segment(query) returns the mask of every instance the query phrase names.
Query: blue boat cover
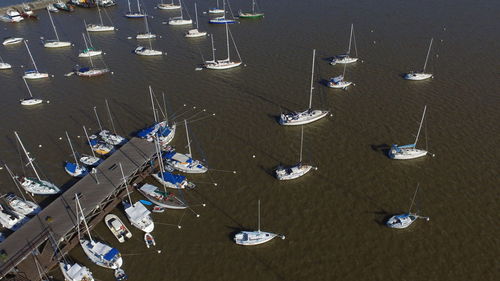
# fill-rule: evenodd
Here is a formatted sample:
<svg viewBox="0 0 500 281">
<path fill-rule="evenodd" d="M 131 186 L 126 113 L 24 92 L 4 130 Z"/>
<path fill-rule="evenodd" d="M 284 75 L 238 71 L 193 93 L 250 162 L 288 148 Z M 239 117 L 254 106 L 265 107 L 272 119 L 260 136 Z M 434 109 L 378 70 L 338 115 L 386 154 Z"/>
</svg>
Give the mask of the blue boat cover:
<svg viewBox="0 0 500 281">
<path fill-rule="evenodd" d="M 167 126 L 163 126 L 165 127 L 160 127 L 157 133 L 158 136 L 167 136 L 171 133 L 171 129 Z"/>
<path fill-rule="evenodd" d="M 143 129 L 137 133 L 137 136 L 141 138 L 147 138 L 149 134 L 151 134 L 155 129 L 156 124 L 153 124 L 153 125 L 144 129 Z"/>
<path fill-rule="evenodd" d="M 186 178 L 185 176 L 173 174 L 169 172 L 163 172 L 163 175 L 161 176 L 162 173 L 161 172 L 157 174 L 165 181 L 176 185 L 182 183 Z"/>
<path fill-rule="evenodd" d="M 94 139 L 90 139 L 90 145 L 94 146 L 98 144 L 99 140 L 96 138 Z"/>
<path fill-rule="evenodd" d="M 167 151 L 163 153 L 163 159 L 170 159 L 177 153 L 173 150 L 169 151 Z"/>
<path fill-rule="evenodd" d="M 398 148 L 415 148 L 415 144 L 407 144 L 409 145 L 398 146 Z"/>
<path fill-rule="evenodd" d="M 66 162 L 65 165 L 65 169 L 72 173 L 75 173 L 77 166 L 75 163 L 70 162 Z"/>
<path fill-rule="evenodd" d="M 83 67 L 78 70 L 80 72 L 87 72 L 91 69 L 88 67 Z"/>
<path fill-rule="evenodd" d="M 112 261 L 115 257 L 116 256 L 120 254 L 118 250 L 116 248 L 112 248 L 109 252 L 104 255 L 104 259 L 108 261 Z"/>
</svg>

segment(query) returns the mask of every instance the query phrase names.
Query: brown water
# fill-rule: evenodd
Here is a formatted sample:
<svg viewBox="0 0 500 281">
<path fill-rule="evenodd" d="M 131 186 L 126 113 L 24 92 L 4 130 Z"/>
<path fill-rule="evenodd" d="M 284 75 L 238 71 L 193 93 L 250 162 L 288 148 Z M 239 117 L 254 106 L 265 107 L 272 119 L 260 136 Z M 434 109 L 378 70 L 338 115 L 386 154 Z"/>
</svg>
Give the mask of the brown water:
<svg viewBox="0 0 500 281">
<path fill-rule="evenodd" d="M 14 35 L 27 38 L 39 68 L 56 76 L 48 80 L 29 82 L 34 94 L 50 100 L 49 104 L 30 109 L 20 107 L 18 100 L 27 94 L 21 79 L 21 65 L 29 66 L 29 58 L 23 46 L 0 48 L 0 55 L 15 68 L 0 72 L 2 109 L 0 113 L 2 132 L 0 158 L 20 174 L 22 170 L 12 131 L 17 130 L 47 177 L 61 186 L 71 180 L 62 169 L 63 161 L 71 159 L 69 148 L 63 137 L 66 129 L 73 138 L 78 151 L 89 152 L 82 139 L 82 125 L 97 129 L 91 108 L 97 105 L 103 123 L 109 124 L 104 105 L 105 97 L 110 101 L 118 132 L 126 135 L 151 122 L 152 118 L 146 86 L 152 85 L 157 93 L 165 91 L 170 113 L 186 111 L 182 105 L 198 107 L 183 116 L 189 116 L 203 108 L 216 116 L 190 124 L 195 157 L 206 158 L 213 169 L 237 170 L 237 174 L 213 171 L 206 175 L 189 176 L 199 188 L 186 194 L 193 204 L 206 203 L 207 207 L 193 207 L 201 216 L 173 211 L 155 215 L 157 249 L 146 250 L 140 232 L 133 228 L 133 240 L 120 246 L 103 224 L 96 228 L 97 235 L 117 247 L 124 255 L 124 268 L 132 280 L 498 280 L 498 227 L 499 115 L 498 80 L 499 21 L 496 16 L 500 5 L 495 1 L 329 1 L 289 1 L 280 0 L 260 3 L 267 15 L 263 20 L 250 20 L 230 26 L 246 66 L 223 72 L 195 71 L 196 64 L 211 56 L 209 39 L 187 40 L 182 35 L 190 27 L 174 27 L 160 24 L 178 13 L 153 10 L 153 1 L 144 1 L 154 18 L 151 22 L 152 31 L 163 36 L 153 42 L 153 47 L 169 52 L 164 58 L 143 58 L 131 54 L 137 42 L 126 38 L 144 30 L 143 20 L 125 20 L 126 2 L 107 10 L 119 31 L 92 35 L 94 44 L 106 52 L 104 59 L 115 75 L 88 80 L 64 75 L 79 61 L 76 57 L 81 45 L 82 19 L 97 23 L 96 11 L 81 9 L 72 14 L 60 13 L 54 16 L 61 39 L 73 41 L 77 46 L 64 50 L 45 50 L 38 41 L 38 37 L 54 38 L 46 13 L 39 11 L 40 21 L 1 25 L 0 36 Z M 312 48 L 317 48 L 314 106 L 332 110 L 333 116 L 304 127 L 304 158 L 320 169 L 293 182 L 278 182 L 269 174 L 278 163 L 293 164 L 298 160 L 300 128 L 280 128 L 275 119 L 281 109 L 298 110 L 307 108 Z M 351 22 L 355 24 L 357 49 L 363 61 L 347 66 L 346 79 L 357 83 L 346 91 L 329 89 L 319 82 L 341 73 L 342 66 L 329 66 L 327 58 L 346 50 Z M 389 160 L 379 148 L 394 143 L 412 143 L 424 105 L 428 106 L 426 133 L 418 145 L 427 148 L 437 156 L 402 162 Z M 256 247 L 239 247 L 230 240 L 237 229 L 257 227 L 257 201 L 261 198 L 262 229 L 285 234 L 287 238 Z M 419 220 L 406 230 L 390 230 L 382 224 L 389 215 L 406 211 L 418 182 L 420 186 L 418 201 L 422 215 L 430 216 L 430 221 Z M 427 70 L 435 74 L 435 79 L 419 82 L 403 81 L 400 73 L 421 68 L 431 36 L 434 42 Z M 200 29 L 213 33 L 219 59 L 225 55 L 224 27 L 207 25 L 208 17 L 200 14 Z M 79 248 L 71 253 L 72 258 L 90 267 L 98 280 L 113 280 L 112 272 L 92 265 Z M 1 191 L 7 192 L 15 189 L 6 173 L 1 171 Z M 182 126 L 173 143 L 182 150 L 186 143 Z M 238 0 L 231 3 L 234 11 L 248 8 L 249 1 Z M 212 7 L 215 1 L 199 3 L 199 11 Z M 193 5 L 189 0 L 190 15 L 194 18 Z M 175 226 L 181 218 L 182 230 Z"/>
</svg>

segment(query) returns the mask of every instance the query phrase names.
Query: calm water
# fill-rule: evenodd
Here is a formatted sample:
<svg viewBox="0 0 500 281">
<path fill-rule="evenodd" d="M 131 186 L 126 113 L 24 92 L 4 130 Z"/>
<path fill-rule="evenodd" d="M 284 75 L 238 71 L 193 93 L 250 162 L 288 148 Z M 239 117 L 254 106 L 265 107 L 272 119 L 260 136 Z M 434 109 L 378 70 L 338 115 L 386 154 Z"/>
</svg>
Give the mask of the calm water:
<svg viewBox="0 0 500 281">
<path fill-rule="evenodd" d="M 498 78 L 499 23 L 494 12 L 500 5 L 495 1 L 306 1 L 277 0 L 260 3 L 266 13 L 265 19 L 232 24 L 231 30 L 246 66 L 223 72 L 195 71 L 196 64 L 211 56 L 210 38 L 186 40 L 183 33 L 190 27 L 172 27 L 161 23 L 177 13 L 155 10 L 153 1 L 143 1 L 152 16 L 151 30 L 163 37 L 153 41 L 153 47 L 166 51 L 169 55 L 158 58 L 144 58 L 131 54 L 138 42 L 126 38 L 144 30 L 143 20 L 125 20 L 126 2 L 107 10 L 118 32 L 92 35 L 93 44 L 105 51 L 104 61 L 115 74 L 90 80 L 64 76 L 76 63 L 85 64 L 76 57 L 82 46 L 83 19 L 97 23 L 96 10 L 79 9 L 74 13 L 57 13 L 54 17 L 60 38 L 75 43 L 72 49 L 46 50 L 39 42 L 39 37 L 54 38 L 47 14 L 39 10 L 40 21 L 12 25 L 1 23 L 1 37 L 13 35 L 27 38 L 39 69 L 55 75 L 52 79 L 29 82 L 34 94 L 50 100 L 50 104 L 28 109 L 20 107 L 18 100 L 28 95 L 20 75 L 30 62 L 24 46 L 0 47 L 0 55 L 15 68 L 0 72 L 2 110 L 0 114 L 2 131 L 0 158 L 20 174 L 22 169 L 12 131 L 17 130 L 45 175 L 60 186 L 71 180 L 62 169 L 63 161 L 71 159 L 70 150 L 63 137 L 66 129 L 72 137 L 78 151 L 89 152 L 82 139 L 82 125 L 97 129 L 92 107 L 97 106 L 103 123 L 109 126 L 103 99 L 109 99 L 118 133 L 126 135 L 152 121 L 147 86 L 152 85 L 157 93 L 165 92 L 170 114 L 192 110 L 176 119 L 180 122 L 204 108 L 208 111 L 197 116 L 217 115 L 190 124 L 195 157 L 207 159 L 211 169 L 237 170 L 237 174 L 214 171 L 207 174 L 188 177 L 199 183 L 196 191 L 186 194 L 193 204 L 206 203 L 207 207 L 193 207 L 201 216 L 173 211 L 155 215 L 157 249 L 146 250 L 141 233 L 134 228 L 132 241 L 120 245 L 103 224 L 96 228 L 96 235 L 117 247 L 124 255 L 124 268 L 134 280 L 193 280 L 495 280 L 499 241 L 491 226 L 498 225 L 499 115 Z M 320 169 L 294 182 L 278 182 L 269 174 L 278 163 L 293 164 L 299 159 L 300 128 L 280 128 L 275 119 L 281 110 L 299 110 L 307 108 L 312 48 L 317 48 L 314 107 L 332 110 L 334 116 L 304 127 L 304 158 Z M 329 66 L 327 57 L 346 51 L 351 21 L 355 24 L 357 50 L 363 61 L 347 66 L 346 78 L 357 84 L 346 91 L 325 88 L 320 81 L 342 73 L 342 66 Z M 437 156 L 403 162 L 391 161 L 378 149 L 385 145 L 413 142 L 424 105 L 428 106 L 426 133 L 419 141 L 419 146 L 427 148 Z M 237 229 L 257 227 L 257 201 L 260 197 L 262 229 L 285 234 L 287 238 L 250 248 L 236 246 L 230 238 Z M 430 216 L 430 222 L 419 220 L 406 230 L 390 230 L 382 223 L 391 214 L 407 211 L 417 182 L 421 186 L 417 201 L 422 215 Z M 427 69 L 435 75 L 435 79 L 419 82 L 403 81 L 400 73 L 422 67 L 431 36 L 434 43 Z M 208 16 L 200 13 L 200 28 L 214 34 L 218 58 L 223 58 L 226 52 L 224 27 L 207 25 Z M 92 265 L 78 247 L 70 256 L 90 268 L 99 280 L 113 280 L 112 272 Z M 14 187 L 6 172 L 0 171 L 1 192 L 14 191 Z M 187 142 L 182 127 L 173 143 L 182 151 Z M 249 8 L 249 1 L 231 1 L 233 11 Z M 215 1 L 204 1 L 199 4 L 199 11 L 212 7 Z M 186 1 L 190 15 L 194 18 L 193 1 Z M 182 230 L 174 227 L 182 218 Z M 124 218 L 120 208 L 114 212 Z"/>
</svg>

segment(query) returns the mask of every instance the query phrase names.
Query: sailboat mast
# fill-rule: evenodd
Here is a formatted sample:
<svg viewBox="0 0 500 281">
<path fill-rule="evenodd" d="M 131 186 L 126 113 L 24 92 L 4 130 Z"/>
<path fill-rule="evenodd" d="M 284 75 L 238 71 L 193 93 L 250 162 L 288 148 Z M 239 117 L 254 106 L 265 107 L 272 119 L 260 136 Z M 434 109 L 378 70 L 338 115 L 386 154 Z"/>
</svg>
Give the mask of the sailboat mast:
<svg viewBox="0 0 500 281">
<path fill-rule="evenodd" d="M 38 173 L 35 168 L 34 163 L 33 165 L 33 160 L 34 159 L 30 158 L 29 153 L 28 153 L 16 131 L 14 131 L 14 133 L 22 148 L 29 162 L 29 163 L 33 170 L 36 176 L 39 181 L 41 180 Z"/>
<path fill-rule="evenodd" d="M 33 64 L 36 71 L 37 73 L 38 71 L 38 70 L 35 62 L 33 57 L 27 44 L 26 40 L 24 41 L 23 41 L 29 54 Z"/>
<path fill-rule="evenodd" d="M 131 13 L 131 9 L 130 0 L 127 0 L 128 3 L 129 13 Z"/>
<path fill-rule="evenodd" d="M 260 198 L 258 201 L 258 230 L 259 234 L 261 232 L 260 227 Z"/>
<path fill-rule="evenodd" d="M 252 14 L 256 15 L 255 14 L 255 4 L 256 6 L 255 0 L 253 0 L 252 3 Z"/>
<path fill-rule="evenodd" d="M 414 145 L 415 147 L 417 143 L 418 142 L 419 134 L 420 134 L 423 123 L 423 121 L 425 117 L 426 110 L 426 106 L 424 106 L 424 110 L 423 113 L 419 127 L 416 138 Z"/>
<path fill-rule="evenodd" d="M 196 29 L 198 29 L 198 22 L 197 9 L 197 5 L 195 1 L 195 13 L 196 25 Z"/>
<path fill-rule="evenodd" d="M 229 42 L 229 38 L 228 25 L 226 21 L 226 33 L 227 45 L 227 49 L 228 61 L 230 61 L 230 55 Z"/>
<path fill-rule="evenodd" d="M 51 16 L 51 14 L 49 10 L 47 8 L 47 11 L 49 15 L 50 20 L 54 30 L 57 40 L 58 42 L 59 40 L 59 39 L 56 29 L 55 25 Z"/>
<path fill-rule="evenodd" d="M 213 35 L 212 33 L 211 38 L 212 50 L 213 56 L 213 60 L 215 63 L 215 51 L 214 44 Z"/>
<path fill-rule="evenodd" d="M 140 13 L 141 12 L 139 0 L 137 0 L 137 4 L 138 12 Z"/>
<path fill-rule="evenodd" d="M 165 94 L 166 93 L 162 92 L 162 96 L 164 105 L 164 108 L 165 116 L 164 116 L 166 124 L 168 125 L 168 115 L 166 103 Z"/>
<path fill-rule="evenodd" d="M 92 146 L 87 132 L 85 126 L 83 126 L 84 131 L 88 142 L 90 148 L 93 156 L 94 158 L 96 157 L 93 148 L 92 150 Z"/>
<path fill-rule="evenodd" d="M 89 42 L 88 42 L 90 47 L 94 48 L 93 47 L 95 46 L 93 46 L 89 32 L 87 28 L 85 28 Z M 84 19 L 84 23 L 85 27 L 87 27 L 86 22 Z"/>
<path fill-rule="evenodd" d="M 79 167 L 78 162 L 76 155 L 76 154 L 73 147 L 69 136 L 66 130 L 65 133 L 67 137 L 67 139 L 71 149 L 75 162 L 75 163 L 77 166 L 78 167 Z"/>
<path fill-rule="evenodd" d="M 145 13 L 144 19 L 145 17 L 146 32 L 148 34 L 150 34 L 150 32 L 147 19 L 147 14 Z"/>
<path fill-rule="evenodd" d="M 155 109 L 153 98 L 153 91 L 151 86 L 149 86 L 150 95 L 151 103 L 152 103 L 152 107 L 154 118 L 155 123 L 159 122 L 158 121 L 158 120 Z"/>
<path fill-rule="evenodd" d="M 180 8 L 181 18 L 183 21 L 183 9 L 182 2 L 183 1 L 179 0 Z"/>
<path fill-rule="evenodd" d="M 154 138 L 155 149 L 157 154 L 157 157 L 161 175 L 162 180 L 163 178 L 163 173 L 165 172 L 164 167 L 163 160 L 162 158 L 160 145 L 158 141 L 158 138 Z M 162 181 L 162 185 L 164 189 L 165 192 L 167 192 L 166 185 L 165 181 Z"/>
<path fill-rule="evenodd" d="M 12 179 L 22 197 L 23 197 L 24 201 L 26 201 L 26 198 L 23 193 L 21 189 L 18 184 L 18 182 L 15 178 L 14 174 L 13 173 L 9 168 L 7 165 L 8 164 L 4 164 L 5 167 Z"/>
<path fill-rule="evenodd" d="M 189 154 L 188 154 L 190 158 L 192 155 L 190 143 L 189 133 L 187 125 L 187 120 L 185 119 L 184 121 L 185 125 L 186 133 L 188 148 Z"/>
<path fill-rule="evenodd" d="M 124 184 L 127 194 L 130 204 L 132 204 L 132 202 L 129 191 L 127 184 L 127 181 L 124 174 L 121 162 L 119 164 L 123 180 Z"/>
<path fill-rule="evenodd" d="M 83 221 L 88 234 L 89 238 L 93 245 L 94 242 L 91 235 L 90 230 L 86 221 L 85 215 L 84 215 L 82 207 L 79 200 L 78 195 L 79 194 L 75 193 L 75 198 L 76 204 L 81 215 L 81 217 Z M 78 211 L 77 214 L 78 216 Z"/>
<path fill-rule="evenodd" d="M 100 20 L 101 26 L 103 26 L 103 21 L 99 6 L 99 4 L 97 4 L 98 13 Z"/>
<path fill-rule="evenodd" d="M 116 133 L 116 131 L 113 120 L 109 105 L 107 99 L 105 99 L 105 102 L 107 109 L 111 124 L 112 125 L 113 133 Z"/>
<path fill-rule="evenodd" d="M 429 56 L 433 41 L 433 38 L 431 38 L 430 44 L 428 50 L 426 58 L 423 69 L 423 72 L 425 72 L 426 67 L 428 60 Z"/>
<path fill-rule="evenodd" d="M 301 126 L 301 136 L 300 151 L 299 163 L 302 163 L 303 146 L 303 132 L 304 134 L 303 126 Z"/>
<path fill-rule="evenodd" d="M 312 69 L 310 89 L 309 107 L 310 110 L 312 107 L 312 98 L 313 90 L 314 74 L 315 58 L 315 54 L 316 50 L 314 48 L 313 52 Z"/>
<path fill-rule="evenodd" d="M 103 130 L 102 127 L 102 126 L 99 119 L 97 111 L 95 106 L 93 107 L 94 111 L 98 124 L 101 132 Z"/>
<path fill-rule="evenodd" d="M 83 33 L 82 32 L 82 36 L 84 40 L 86 50 L 90 51 L 90 50 L 87 43 L 85 34 Z M 93 56 L 89 55 L 88 57 L 90 60 L 91 65 L 93 68 L 93 62 L 91 57 Z"/>
<path fill-rule="evenodd" d="M 351 28 L 350 35 L 349 44 L 347 53 L 349 56 L 351 48 L 351 44 L 353 32 L 353 24 L 351 24 Z"/>
<path fill-rule="evenodd" d="M 412 212 L 411 211 L 411 209 L 414 203 L 414 201 L 416 197 L 417 192 L 418 192 L 419 187 L 419 183 L 418 183 L 413 197 L 412 200 L 408 213 Z"/>
<path fill-rule="evenodd" d="M 27 82 L 24 77 L 22 77 L 25 84 L 28 90 L 30 97 L 33 98 L 33 96 L 29 87 L 27 83 Z"/>
</svg>

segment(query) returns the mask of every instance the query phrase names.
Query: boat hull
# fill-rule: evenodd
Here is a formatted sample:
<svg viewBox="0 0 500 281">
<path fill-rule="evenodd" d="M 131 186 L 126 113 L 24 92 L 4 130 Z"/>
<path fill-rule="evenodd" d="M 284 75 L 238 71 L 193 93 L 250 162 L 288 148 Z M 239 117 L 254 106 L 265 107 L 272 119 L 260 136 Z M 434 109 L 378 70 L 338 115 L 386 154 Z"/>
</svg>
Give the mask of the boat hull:
<svg viewBox="0 0 500 281">
<path fill-rule="evenodd" d="M 236 234 L 234 238 L 234 242 L 239 245 L 246 246 L 253 246 L 263 244 L 270 241 L 279 235 L 273 233 L 260 231 L 243 231 L 237 234 Z"/>
<path fill-rule="evenodd" d="M 203 37 L 207 35 L 207 32 L 199 32 L 198 29 L 191 29 L 193 30 L 189 30 L 185 35 L 186 38 L 194 38 Z"/>
<path fill-rule="evenodd" d="M 57 48 L 70 47 L 72 45 L 71 42 L 56 41 L 57 42 L 48 42 L 44 43 L 44 47 L 47 48 Z"/>
<path fill-rule="evenodd" d="M 230 63 L 224 62 L 226 63 L 213 63 L 207 64 L 204 66 L 208 69 L 215 70 L 224 70 L 234 68 L 239 66 L 243 63 L 241 62 L 228 62 Z"/>
<path fill-rule="evenodd" d="M 180 9 L 181 7 L 180 5 L 170 4 L 158 4 L 157 7 L 158 9 L 163 10 L 173 10 Z"/>
<path fill-rule="evenodd" d="M 291 180 L 296 179 L 302 176 L 303 176 L 313 169 L 313 166 L 309 165 L 305 165 L 299 164 L 294 166 L 286 168 L 278 168 L 275 173 L 278 180 Z"/>
<path fill-rule="evenodd" d="M 43 101 L 42 99 L 30 98 L 29 99 L 25 99 L 20 101 L 21 105 L 29 106 L 41 104 Z"/>
<path fill-rule="evenodd" d="M 0 70 L 2 70 L 11 69 L 12 67 L 10 64 L 6 63 L 2 63 L 4 62 L 0 63 Z"/>
<path fill-rule="evenodd" d="M 78 57 L 82 58 L 86 58 L 96 56 L 102 55 L 102 51 L 100 50 L 96 51 L 90 51 L 79 53 Z"/>
<path fill-rule="evenodd" d="M 13 45 L 21 43 L 23 40 L 23 38 L 8 38 L 4 40 L 3 43 L 4 46 Z"/>
<path fill-rule="evenodd" d="M 288 126 L 292 126 L 308 124 L 319 120 L 328 115 L 329 113 L 328 111 L 318 110 L 313 110 L 311 114 L 305 118 L 291 119 L 287 119 L 283 117 L 283 113 L 282 115 L 279 122 L 281 125 Z"/>
<path fill-rule="evenodd" d="M 405 74 L 404 79 L 407 80 L 418 81 L 427 79 L 432 78 L 433 78 L 433 75 L 429 73 L 407 73 L 409 74 Z"/>
<path fill-rule="evenodd" d="M 88 25 L 86 29 L 87 31 L 92 32 L 105 32 L 114 31 L 115 29 L 115 27 L 114 26 L 110 26 L 92 25 Z"/>
<path fill-rule="evenodd" d="M 393 149 L 392 148 L 389 152 L 389 158 L 396 160 L 409 160 L 418 158 L 426 156 L 429 153 L 425 150 L 424 150 L 413 148 L 400 148 L 401 152 L 397 152 Z"/>
<path fill-rule="evenodd" d="M 32 79 L 30 80 L 38 79 L 49 78 L 49 74 L 48 73 L 32 72 L 28 72 L 30 73 L 25 73 L 23 76 L 24 79 Z"/>
</svg>

